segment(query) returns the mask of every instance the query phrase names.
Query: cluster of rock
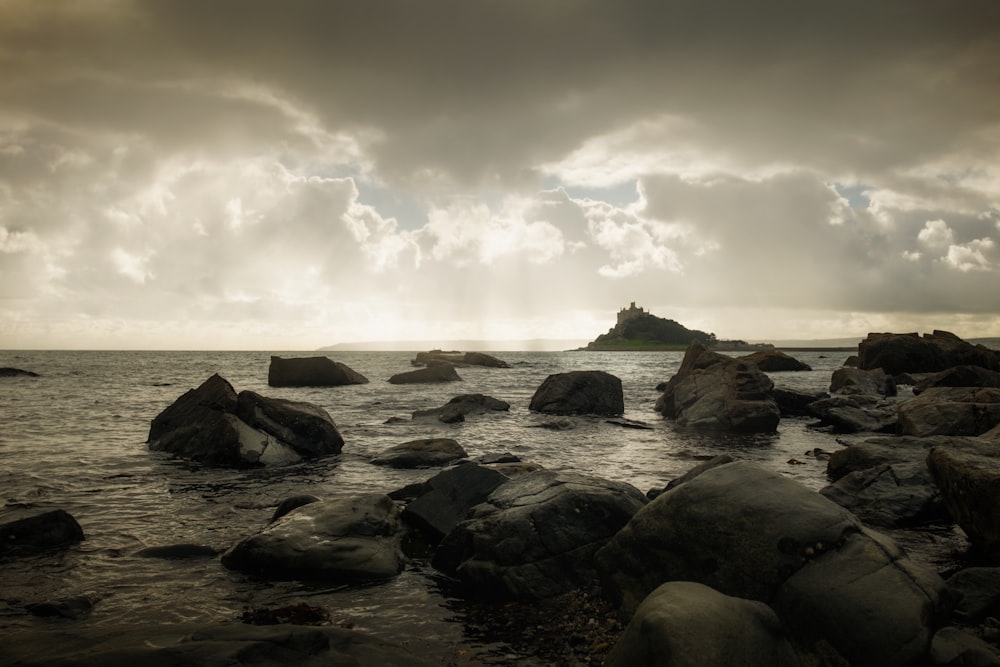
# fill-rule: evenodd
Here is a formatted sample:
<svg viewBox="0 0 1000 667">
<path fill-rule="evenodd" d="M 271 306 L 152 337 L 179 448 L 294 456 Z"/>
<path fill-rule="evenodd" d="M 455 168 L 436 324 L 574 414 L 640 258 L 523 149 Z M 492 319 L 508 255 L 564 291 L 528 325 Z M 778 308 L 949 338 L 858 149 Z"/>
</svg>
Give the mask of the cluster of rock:
<svg viewBox="0 0 1000 667">
<path fill-rule="evenodd" d="M 304 459 L 340 453 L 344 441 L 330 415 L 321 408 L 309 403 L 264 397 L 247 389 L 238 394 L 227 380 L 215 373 L 196 389 L 190 390 L 152 420 L 147 442 L 150 449 L 167 452 L 203 464 L 236 467 L 291 463 Z"/>
</svg>

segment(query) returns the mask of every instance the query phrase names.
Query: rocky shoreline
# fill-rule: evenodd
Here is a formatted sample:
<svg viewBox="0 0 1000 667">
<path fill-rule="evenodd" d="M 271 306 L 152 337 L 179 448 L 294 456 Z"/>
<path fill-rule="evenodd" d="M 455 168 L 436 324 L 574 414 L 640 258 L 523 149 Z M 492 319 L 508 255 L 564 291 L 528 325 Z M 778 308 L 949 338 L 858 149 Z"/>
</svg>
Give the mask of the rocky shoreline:
<svg viewBox="0 0 1000 667">
<path fill-rule="evenodd" d="M 792 361 L 772 352 L 734 358 L 692 344 L 677 374 L 665 382 L 657 410 L 682 428 L 767 433 L 787 414 L 811 414 L 816 428 L 843 434 L 842 449 L 826 453 L 831 484 L 818 494 L 775 472 L 724 455 L 707 461 L 661 489 L 645 491 L 590 475 L 552 470 L 507 455 L 470 460 L 455 442 L 413 441 L 371 460 L 429 469 L 427 481 L 407 488 L 327 500 L 313 497 L 291 498 L 266 526 L 257 527 L 219 556 L 221 566 L 262 578 L 318 580 L 349 586 L 393 578 L 410 561 L 426 563 L 454 591 L 456 615 L 469 635 L 506 646 L 485 664 L 627 665 L 644 664 L 730 664 L 823 665 L 998 664 L 996 616 L 1000 615 L 1000 525 L 994 488 L 1000 487 L 1000 354 L 940 331 L 929 335 L 873 334 L 861 343 L 856 360 L 836 371 L 824 395 L 799 395 L 772 384 L 765 368 L 788 368 Z M 204 665 L 229 664 L 253 653 L 258 664 L 319 661 L 349 655 L 360 664 L 423 664 L 402 648 L 356 636 L 320 610 L 250 612 L 242 629 L 216 625 L 122 629 L 113 637 L 102 629 L 67 626 L 39 652 L 40 633 L 15 633 L 0 649 L 0 665 L 90 664 L 105 660 L 183 660 Z M 332 418 L 310 406 L 237 391 L 215 375 L 152 420 L 149 445 L 202 464 L 242 467 L 271 465 L 338 452 L 343 444 Z M 530 408 L 544 414 L 621 416 L 621 383 L 607 373 L 579 372 L 552 375 L 537 389 Z M 0 524 L 9 559 L 39 550 L 74 548 L 83 531 L 63 518 Z M 894 538 L 956 523 L 970 545 L 944 568 L 913 561 Z M 506 409 L 480 396 L 463 398 L 419 418 L 475 419 L 479 411 Z M 197 551 L 198 545 L 175 545 L 177 553 Z M 284 634 L 259 624 L 274 621 Z"/>
</svg>

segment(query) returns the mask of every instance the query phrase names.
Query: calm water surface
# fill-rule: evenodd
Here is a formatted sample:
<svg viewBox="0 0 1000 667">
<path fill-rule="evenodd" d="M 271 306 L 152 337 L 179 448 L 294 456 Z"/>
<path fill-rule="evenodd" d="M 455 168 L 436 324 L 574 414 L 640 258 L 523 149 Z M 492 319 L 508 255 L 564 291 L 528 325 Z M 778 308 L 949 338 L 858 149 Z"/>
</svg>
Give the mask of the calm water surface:
<svg viewBox="0 0 1000 667">
<path fill-rule="evenodd" d="M 434 385 L 391 385 L 389 376 L 410 369 L 414 353 L 360 352 L 328 354 L 371 379 L 370 384 L 331 388 L 273 388 L 266 385 L 270 352 L 118 352 L 0 351 L 0 365 L 35 371 L 40 377 L 0 378 L 0 490 L 4 507 L 64 508 L 80 522 L 87 539 L 63 553 L 3 562 L 0 589 L 0 628 L 50 626 L 62 622 L 29 617 L 23 604 L 87 594 L 97 603 L 84 623 L 97 625 L 134 622 L 235 621 L 245 609 L 302 602 L 327 608 L 334 620 L 408 646 L 413 652 L 451 662 L 457 653 L 504 651 L 504 647 L 485 646 L 468 637 L 429 564 L 415 560 L 396 580 L 367 587 L 317 587 L 294 582 L 261 582 L 224 569 L 217 559 L 170 561 L 134 557 L 144 547 L 189 542 L 223 549 L 265 525 L 276 505 L 287 496 L 306 493 L 326 498 L 378 490 L 387 492 L 430 477 L 435 471 L 402 471 L 373 466 L 368 461 L 386 448 L 417 438 L 443 436 L 456 438 L 471 456 L 509 452 L 552 469 L 570 469 L 632 484 L 643 491 L 662 486 L 706 458 L 722 453 L 757 462 L 816 489 L 825 485 L 825 462 L 806 455 L 807 450 L 839 448 L 833 436 L 807 428 L 807 419 L 783 419 L 776 434 L 737 437 L 693 432 L 677 427 L 654 412 L 656 385 L 672 376 L 681 362 L 682 352 L 530 352 L 492 353 L 510 363 L 512 369 L 460 368 L 463 382 Z M 237 389 L 322 405 L 334 419 L 347 443 L 339 456 L 281 468 L 240 471 L 199 468 L 146 449 L 149 421 L 189 389 L 197 386 L 217 372 Z M 538 428 L 555 418 L 531 413 L 527 408 L 533 392 L 550 373 L 602 369 L 622 378 L 627 418 L 648 423 L 650 430 L 629 429 L 589 417 L 568 418 L 565 429 Z M 510 412 L 471 417 L 462 424 L 446 425 L 427 421 L 385 424 L 390 417 L 409 417 L 414 410 L 436 407 L 460 393 L 484 393 L 511 403 Z M 817 391 L 828 389 L 831 371 L 843 363 L 847 352 L 793 352 L 814 369 L 810 372 L 769 374 L 777 385 Z M 301 351 L 280 356 L 315 356 Z"/>
</svg>

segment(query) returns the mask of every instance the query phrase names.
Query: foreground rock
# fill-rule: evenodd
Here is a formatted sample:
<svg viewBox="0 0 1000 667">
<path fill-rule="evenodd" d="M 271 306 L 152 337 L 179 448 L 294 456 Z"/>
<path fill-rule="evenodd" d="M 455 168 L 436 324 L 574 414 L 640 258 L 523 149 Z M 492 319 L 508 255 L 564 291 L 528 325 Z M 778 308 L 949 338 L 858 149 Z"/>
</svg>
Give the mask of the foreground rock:
<svg viewBox="0 0 1000 667">
<path fill-rule="evenodd" d="M 772 609 L 760 602 L 727 596 L 707 586 L 692 582 L 677 581 L 663 584 L 646 597 L 604 663 L 605 667 L 634 667 L 660 665 L 675 667 L 797 667 L 801 665 L 780 621 Z"/>
<path fill-rule="evenodd" d="M 807 408 L 810 413 L 820 419 L 820 424 L 840 433 L 870 432 L 881 433 L 894 433 L 897 428 L 897 403 L 870 394 L 853 394 L 849 395 L 837 394 L 809 403 Z"/>
<path fill-rule="evenodd" d="M 734 359 L 710 350 L 698 341 L 688 347 L 678 372 L 664 386 L 664 390 L 655 407 L 657 411 L 685 426 L 704 427 L 750 433 L 775 431 L 780 420 L 780 408 L 771 393 L 774 384 L 757 366 L 740 359 Z"/>
<path fill-rule="evenodd" d="M 242 392 L 238 395 L 228 381 L 215 373 L 199 387 L 188 391 L 152 420 L 147 442 L 150 449 L 168 452 L 180 457 L 204 464 L 234 467 L 287 464 L 305 459 L 339 453 L 343 445 L 343 440 L 332 419 L 323 409 L 311 404 L 263 397 L 253 392 Z"/>
<path fill-rule="evenodd" d="M 64 626 L 56 633 L 49 630 L 6 631 L 0 646 L 0 664 L 27 667 L 80 667 L 96 665 L 142 665 L 152 667 L 183 665 L 202 667 L 235 667 L 252 664 L 256 667 L 350 665 L 357 667 L 429 667 L 436 664 L 418 657 L 403 648 L 366 634 L 335 627 L 316 627 L 289 625 L 156 624 L 158 625 Z"/>
<path fill-rule="evenodd" d="M 222 563 L 228 568 L 270 579 L 321 580 L 327 582 L 356 582 L 387 579 L 398 574 L 403 566 L 399 510 L 388 496 L 379 493 L 308 503 L 297 508 L 273 522 L 260 532 L 237 543 L 222 556 Z"/>
<path fill-rule="evenodd" d="M 459 579 L 471 593 L 492 597 L 534 599 L 558 595 L 594 580 L 593 554 L 647 502 L 643 494 L 632 486 L 578 473 L 541 470 L 516 477 L 498 487 L 483 503 L 472 508 L 467 517 L 444 537 L 432 561 L 434 567 Z"/>
<path fill-rule="evenodd" d="M 482 394 L 464 394 L 455 397 L 442 407 L 425 410 L 416 411 L 412 413 L 412 419 L 429 418 L 434 418 L 443 423 L 456 423 L 464 421 L 467 415 L 510 410 L 510 403 Z"/>
<path fill-rule="evenodd" d="M 898 375 L 912 373 L 934 373 L 956 366 L 966 365 L 977 366 L 1000 372 L 1000 352 L 964 341 L 950 332 L 936 330 L 932 333 L 920 336 L 916 333 L 899 334 L 893 333 L 870 333 L 859 345 L 858 364 L 861 369 L 881 368 L 889 375 Z"/>
<path fill-rule="evenodd" d="M 439 364 L 411 371 L 396 374 L 390 377 L 388 383 L 395 384 L 433 383 L 444 382 L 461 381 L 462 379 L 453 366 L 446 364 Z"/>
<path fill-rule="evenodd" d="M 410 441 L 387 449 L 371 461 L 373 464 L 395 468 L 413 468 L 442 466 L 467 457 L 467 453 L 456 440 L 448 438 L 429 438 Z"/>
<path fill-rule="evenodd" d="M 624 400 L 621 380 L 615 376 L 603 371 L 572 371 L 548 376 L 534 393 L 529 404 L 529 410 L 548 414 L 569 415 L 589 414 L 607 416 L 621 416 L 624 412 Z"/>
<path fill-rule="evenodd" d="M 271 356 L 268 377 L 268 386 L 279 387 L 312 386 L 338 386 L 354 384 L 365 384 L 369 382 L 367 378 L 344 364 L 326 357 L 284 358 Z"/>
<path fill-rule="evenodd" d="M 928 455 L 927 463 L 952 518 L 965 532 L 972 543 L 981 549 L 992 559 L 1000 558 L 1000 444 L 983 440 L 971 439 L 955 441 L 933 448 Z"/>
<path fill-rule="evenodd" d="M 480 352 L 447 352 L 438 350 L 418 353 L 413 361 L 414 365 L 430 365 L 441 362 L 459 366 L 482 366 L 496 368 L 510 368 L 507 363 L 493 356 Z"/>
<path fill-rule="evenodd" d="M 910 562 L 891 540 L 864 527 L 856 517 L 818 494 L 785 477 L 742 461 L 712 467 L 655 498 L 597 553 L 596 561 L 608 592 L 621 602 L 623 613 L 629 618 L 645 597 L 664 582 L 686 580 L 705 584 L 724 594 L 768 603 L 782 620 L 796 645 L 811 653 L 828 646 L 851 665 L 912 665 L 927 655 L 934 629 L 932 625 L 944 585 L 938 576 Z"/>
<path fill-rule="evenodd" d="M 904 435 L 921 436 L 944 435 L 975 436 L 983 434 L 1000 424 L 1000 388 L 988 387 L 953 387 L 941 386 L 927 389 L 917 396 L 901 402 L 898 406 L 898 418 L 899 432 Z"/>
<path fill-rule="evenodd" d="M 46 511 L 18 510 L 0 515 L 0 557 L 32 555 L 53 549 L 62 548 L 79 542 L 85 539 L 84 532 L 72 515 L 61 509 Z"/>
</svg>

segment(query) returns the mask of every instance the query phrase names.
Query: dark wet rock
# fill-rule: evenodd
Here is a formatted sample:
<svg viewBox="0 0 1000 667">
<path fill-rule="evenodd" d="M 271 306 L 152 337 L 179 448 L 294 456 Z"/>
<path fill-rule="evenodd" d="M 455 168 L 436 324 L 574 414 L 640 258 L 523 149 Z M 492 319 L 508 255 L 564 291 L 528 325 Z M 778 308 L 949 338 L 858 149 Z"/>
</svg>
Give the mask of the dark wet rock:
<svg viewBox="0 0 1000 667">
<path fill-rule="evenodd" d="M 503 452 L 501 453 L 491 453 L 480 456 L 476 459 L 476 463 L 487 465 L 511 463 L 519 463 L 523 461 L 520 456 L 507 452 Z"/>
<path fill-rule="evenodd" d="M 920 336 L 916 333 L 870 333 L 859 345 L 859 367 L 863 369 L 882 368 L 888 375 L 897 375 L 905 373 L 935 373 L 954 366 L 967 365 L 978 366 L 1000 372 L 1000 352 L 964 341 L 950 332 L 936 330 L 932 333 Z"/>
<path fill-rule="evenodd" d="M 607 590 L 621 605 L 624 616 L 629 617 L 649 593 L 666 581 L 696 581 L 727 595 L 768 602 L 792 633 L 796 643 L 810 648 L 828 645 L 851 665 L 910 665 L 927 652 L 944 585 L 938 576 L 913 564 L 891 540 L 868 529 L 849 512 L 789 478 L 739 460 L 710 469 L 659 496 L 640 511 L 595 557 Z"/>
<path fill-rule="evenodd" d="M 780 420 L 780 410 L 771 392 L 773 385 L 770 379 L 753 364 L 714 352 L 698 342 L 693 342 L 688 348 L 679 370 L 667 383 L 655 406 L 657 411 L 684 426 L 715 428 L 739 432 L 774 432 Z"/>
<path fill-rule="evenodd" d="M 177 560 L 199 558 L 213 558 L 219 554 L 219 550 L 209 546 L 189 543 L 181 543 L 176 544 L 146 547 L 133 554 L 137 557 L 146 558 L 156 558 L 168 560 Z"/>
<path fill-rule="evenodd" d="M 248 390 L 237 395 L 230 383 L 215 373 L 199 387 L 188 391 L 152 420 L 148 440 L 149 449 L 168 452 L 176 456 L 204 464 L 234 467 L 246 467 L 296 462 L 302 459 L 337 453 L 342 449 L 343 440 L 331 418 L 322 408 L 306 403 L 266 398 Z"/>
<path fill-rule="evenodd" d="M 1000 444 L 983 440 L 978 442 L 957 439 L 950 444 L 935 447 L 928 453 L 927 464 L 942 495 L 951 516 L 967 535 L 972 543 L 980 548 L 992 558 L 1000 557 L 1000 466 Z"/>
<path fill-rule="evenodd" d="M 918 395 L 925 390 L 935 387 L 987 387 L 1000 388 L 1000 372 L 976 366 L 956 366 L 937 373 L 923 375 L 913 383 L 913 393 Z"/>
<path fill-rule="evenodd" d="M 413 419 L 428 418 L 434 418 L 444 423 L 455 423 L 464 421 L 466 416 L 491 412 L 508 411 L 510 407 L 510 403 L 482 394 L 462 394 L 453 398 L 442 407 L 416 411 L 412 413 Z"/>
<path fill-rule="evenodd" d="M 975 436 L 985 433 L 1000 424 L 1000 388 L 988 387 L 933 387 L 916 396 L 900 402 L 898 406 L 898 424 L 900 434 L 918 436 L 945 435 L 960 435 Z"/>
<path fill-rule="evenodd" d="M 799 667 L 801 663 L 786 636 L 785 629 L 773 610 L 764 603 L 725 595 L 707 586 L 693 582 L 677 581 L 663 584 L 646 597 L 604 663 L 608 667 L 633 667 L 649 665 L 669 665 L 673 667 L 731 667 L 735 665 L 781 667 Z"/>
<path fill-rule="evenodd" d="M 954 602 L 953 614 L 963 623 L 973 623 L 981 621 L 990 616 L 1000 616 L 1000 567 L 970 567 L 958 571 L 947 579 L 947 588 Z"/>
<path fill-rule="evenodd" d="M 405 506 L 402 513 L 403 520 L 420 529 L 432 543 L 437 543 L 456 526 L 472 507 L 484 501 L 499 486 L 509 480 L 507 476 L 491 468 L 472 463 L 468 463 L 445 470 L 426 481 L 422 486 L 421 493 Z"/>
<path fill-rule="evenodd" d="M 84 532 L 73 516 L 61 509 L 47 511 L 17 510 L 0 515 L 0 557 L 32 555 L 54 549 L 63 548 L 84 540 Z"/>
<path fill-rule="evenodd" d="M 748 355 L 737 358 L 741 361 L 752 363 L 765 373 L 770 372 L 797 371 L 812 371 L 812 367 L 779 350 L 760 350 Z"/>
<path fill-rule="evenodd" d="M 88 617 L 94 607 L 94 601 L 88 596 L 82 595 L 64 599 L 26 604 L 25 609 L 33 616 L 52 618 L 64 618 L 74 620 L 78 620 Z"/>
<path fill-rule="evenodd" d="M 848 473 L 820 491 L 822 495 L 852 512 L 867 525 L 889 528 L 907 527 L 930 522 L 949 522 L 950 518 L 925 462 L 921 459 L 914 462 L 900 462 L 872 467 Z"/>
<path fill-rule="evenodd" d="M 844 448 L 831 453 L 827 466 L 827 475 L 835 481 L 850 473 L 895 464 L 924 463 L 930 449 L 935 446 L 949 443 L 950 439 L 943 437 L 917 438 L 906 436 L 879 437 L 851 443 Z"/>
<path fill-rule="evenodd" d="M 39 374 L 34 372 L 11 367 L 0 367 L 0 377 L 16 377 L 20 376 L 27 377 L 39 377 Z"/>
<path fill-rule="evenodd" d="M 868 370 L 849 367 L 841 367 L 833 372 L 831 379 L 830 394 L 855 395 L 860 394 L 887 397 L 897 395 L 897 388 L 894 379 L 879 368 Z"/>
<path fill-rule="evenodd" d="M 282 667 L 288 665 L 307 667 L 333 666 L 372 667 L 430 667 L 438 663 L 420 658 L 401 647 L 367 634 L 334 627 L 319 627 L 288 625 L 192 624 L 142 624 L 63 627 L 58 633 L 47 630 L 7 630 L 0 645 L 0 664 L 24 667 L 73 667 L 141 665 L 151 667 L 186 665 L 202 667 L 238 667 L 245 664 L 260 667 Z"/>
<path fill-rule="evenodd" d="M 394 384 L 436 383 L 441 382 L 461 381 L 462 379 L 452 365 L 442 364 L 396 374 L 390 377 L 388 382 Z"/>
<path fill-rule="evenodd" d="M 275 510 L 270 519 L 269 523 L 272 523 L 297 508 L 314 502 L 318 502 L 322 499 L 310 494 L 302 494 L 289 497 L 281 501 Z"/>
<path fill-rule="evenodd" d="M 654 427 L 647 423 L 641 421 L 622 418 L 616 418 L 614 419 L 609 419 L 605 420 L 605 423 L 625 428 L 640 430 L 654 430 Z"/>
<path fill-rule="evenodd" d="M 929 667 L 1000 667 L 1000 654 L 997 649 L 979 638 L 957 627 L 949 626 L 940 629 L 934 636 L 928 662 Z"/>
<path fill-rule="evenodd" d="M 388 448 L 371 461 L 372 464 L 386 466 L 394 468 L 411 468 L 434 467 L 450 464 L 467 457 L 467 453 L 458 442 L 450 438 L 428 438 L 410 441 Z"/>
<path fill-rule="evenodd" d="M 720 454 L 697 465 L 679 477 L 672 480 L 667 484 L 664 490 L 668 490 L 695 478 L 702 473 L 712 468 L 732 462 L 736 460 L 731 456 L 727 454 Z"/>
<path fill-rule="evenodd" d="M 228 568 L 271 579 L 293 579 L 354 582 L 386 579 L 397 575 L 403 567 L 399 509 L 386 494 L 367 494 L 317 502 L 298 507 L 257 533 L 240 541 L 222 556 L 222 563 Z"/>
<path fill-rule="evenodd" d="M 369 380 L 346 365 L 324 356 L 298 358 L 284 358 L 271 356 L 268 374 L 268 385 L 275 387 L 319 386 L 339 386 L 355 384 L 367 384 Z"/>
<path fill-rule="evenodd" d="M 621 380 L 610 373 L 594 370 L 592 371 L 574 371 L 549 375 L 536 390 L 529 403 L 529 410 L 548 414 L 567 415 L 589 414 L 607 416 L 618 416 L 624 413 L 624 400 Z"/>
<path fill-rule="evenodd" d="M 835 431 L 841 433 L 870 432 L 881 433 L 895 433 L 897 426 L 897 418 L 896 403 L 871 395 L 857 394 L 855 395 L 835 395 L 810 403 L 808 407 L 809 412 L 821 420 L 821 424 L 831 427 Z"/>
<path fill-rule="evenodd" d="M 418 365 L 429 365 L 442 362 L 459 366 L 482 366 L 496 368 L 510 368 L 506 362 L 496 357 L 480 352 L 469 352 L 463 353 L 455 351 L 449 352 L 438 350 L 418 353 L 412 363 Z"/>
<path fill-rule="evenodd" d="M 811 416 L 808 406 L 814 402 L 829 397 L 829 393 L 823 392 L 811 393 L 797 390 L 785 387 L 774 387 L 771 392 L 778 406 L 782 416 Z"/>
<path fill-rule="evenodd" d="M 532 599 L 555 596 L 593 580 L 593 554 L 647 502 L 643 494 L 632 486 L 578 473 L 542 470 L 516 477 L 500 486 L 482 503 L 472 508 L 466 518 L 444 537 L 432 561 L 434 567 L 457 578 L 471 594 L 511 598 Z"/>
<path fill-rule="evenodd" d="M 275 436 L 292 447 L 302 456 L 312 458 L 339 453 L 342 449 L 344 441 L 331 417 L 323 408 L 309 403 L 264 397 L 252 391 L 243 391 L 238 395 L 237 408 L 237 416 L 249 425 Z"/>
</svg>

